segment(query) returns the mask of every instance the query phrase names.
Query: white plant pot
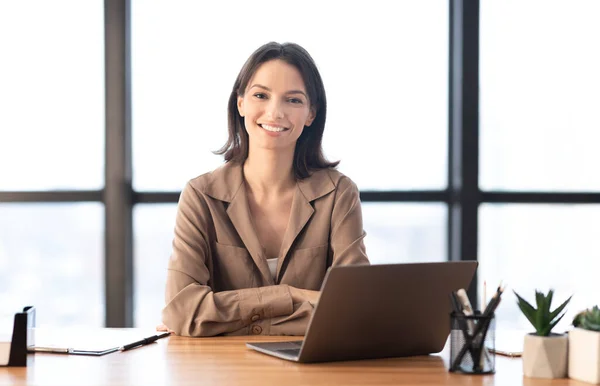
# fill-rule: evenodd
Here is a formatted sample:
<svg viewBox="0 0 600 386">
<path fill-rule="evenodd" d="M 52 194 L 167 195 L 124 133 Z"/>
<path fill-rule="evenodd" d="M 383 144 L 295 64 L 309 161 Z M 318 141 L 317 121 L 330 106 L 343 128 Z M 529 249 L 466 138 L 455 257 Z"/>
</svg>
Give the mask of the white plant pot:
<svg viewBox="0 0 600 386">
<path fill-rule="evenodd" d="M 600 332 L 586 330 L 579 328 L 575 328 L 568 333 L 569 349 L 569 377 L 578 380 L 594 384 L 600 384 Z"/>
<path fill-rule="evenodd" d="M 537 378 L 563 378 L 567 377 L 568 338 L 566 334 L 552 334 L 548 337 L 544 337 L 531 334 L 527 334 L 524 339 L 523 358 L 523 371 L 525 376 Z"/>
</svg>

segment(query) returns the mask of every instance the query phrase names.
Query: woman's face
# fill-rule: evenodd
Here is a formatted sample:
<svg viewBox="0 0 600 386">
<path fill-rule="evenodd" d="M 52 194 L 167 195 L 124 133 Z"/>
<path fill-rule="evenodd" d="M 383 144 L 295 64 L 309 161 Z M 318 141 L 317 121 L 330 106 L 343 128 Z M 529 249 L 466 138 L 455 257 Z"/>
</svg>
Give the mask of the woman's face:
<svg viewBox="0 0 600 386">
<path fill-rule="evenodd" d="M 302 76 L 295 67 L 281 60 L 272 60 L 261 64 L 248 84 L 243 97 L 238 97 L 238 111 L 244 119 L 246 130 L 249 136 L 250 148 L 283 149 L 293 149 L 305 126 L 310 126 L 315 115 L 310 105 Z"/>
</svg>

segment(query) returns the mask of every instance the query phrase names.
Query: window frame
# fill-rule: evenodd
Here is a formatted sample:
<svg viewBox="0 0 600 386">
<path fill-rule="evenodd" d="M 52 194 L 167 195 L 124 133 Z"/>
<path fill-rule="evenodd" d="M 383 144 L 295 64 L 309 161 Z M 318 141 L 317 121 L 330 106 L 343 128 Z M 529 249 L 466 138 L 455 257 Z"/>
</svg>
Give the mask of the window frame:
<svg viewBox="0 0 600 386">
<path fill-rule="evenodd" d="M 0 202 L 102 202 L 105 209 L 105 273 L 106 327 L 132 327 L 134 322 L 133 291 L 133 206 L 138 203 L 178 203 L 179 192 L 134 191 L 132 185 L 131 85 L 131 0 L 104 0 L 105 50 L 105 67 L 106 139 L 105 158 L 106 166 L 104 190 L 38 191 L 0 191 Z M 447 260 L 452 261 L 474 261 L 478 256 L 479 205 L 483 203 L 600 204 L 600 192 L 579 192 L 561 193 L 541 191 L 481 191 L 479 183 L 479 0 L 449 0 L 449 48 L 448 186 L 442 190 L 360 191 L 362 202 L 438 202 L 448 205 L 447 242 Z M 471 299 L 478 299 L 476 277 L 468 291 Z"/>
</svg>

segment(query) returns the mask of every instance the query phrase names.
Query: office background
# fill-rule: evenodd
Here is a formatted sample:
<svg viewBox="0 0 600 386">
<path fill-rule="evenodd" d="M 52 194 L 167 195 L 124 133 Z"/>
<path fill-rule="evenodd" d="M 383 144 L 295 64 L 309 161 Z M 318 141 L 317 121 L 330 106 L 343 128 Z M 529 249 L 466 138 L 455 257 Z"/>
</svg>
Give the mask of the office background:
<svg viewBox="0 0 600 386">
<path fill-rule="evenodd" d="M 152 326 L 159 324 L 178 193 L 189 179 L 219 166 L 221 158 L 212 154 L 226 140 L 226 105 L 231 86 L 243 62 L 255 48 L 268 41 L 294 41 L 304 46 L 314 57 L 324 78 L 329 104 L 324 150 L 361 188 L 368 255 L 373 263 L 467 260 L 480 261 L 476 285 L 469 292 L 480 300 L 483 280 L 488 282 L 488 295 L 500 280 L 532 300 L 533 289 L 556 288 L 556 302 L 575 294 L 562 328 L 577 310 L 598 303 L 596 280 L 600 258 L 600 50 L 600 2 L 592 0 L 460 1 L 304 1 L 300 3 L 261 0 L 210 2 L 174 0 L 67 0 L 19 2 L 0 0 L 0 267 L 0 306 L 5 313 L 29 304 L 37 305 L 39 325 Z M 509 292 L 498 309 L 499 327 L 528 328 Z"/>
</svg>

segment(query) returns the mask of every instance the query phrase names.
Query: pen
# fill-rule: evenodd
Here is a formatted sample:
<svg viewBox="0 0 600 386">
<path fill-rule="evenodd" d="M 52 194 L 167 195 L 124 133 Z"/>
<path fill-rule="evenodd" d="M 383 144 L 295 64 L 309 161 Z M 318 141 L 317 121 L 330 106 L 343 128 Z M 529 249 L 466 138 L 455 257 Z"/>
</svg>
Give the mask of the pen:
<svg viewBox="0 0 600 386">
<path fill-rule="evenodd" d="M 136 347 L 149 344 L 155 342 L 155 341 L 164 337 L 167 337 L 172 333 L 168 332 L 164 332 L 164 333 L 148 337 L 138 341 L 125 345 L 120 348 L 120 351 L 126 351 Z"/>
<path fill-rule="evenodd" d="M 48 347 L 33 346 L 33 347 L 28 348 L 28 351 L 33 352 L 57 353 L 63 353 L 67 354 L 71 352 L 73 350 L 69 348 Z"/>
<path fill-rule="evenodd" d="M 500 301 L 501 296 L 504 290 L 504 288 L 500 286 L 499 286 L 496 292 L 488 304 L 483 313 L 484 316 L 488 316 L 492 313 L 494 312 Z"/>
</svg>

